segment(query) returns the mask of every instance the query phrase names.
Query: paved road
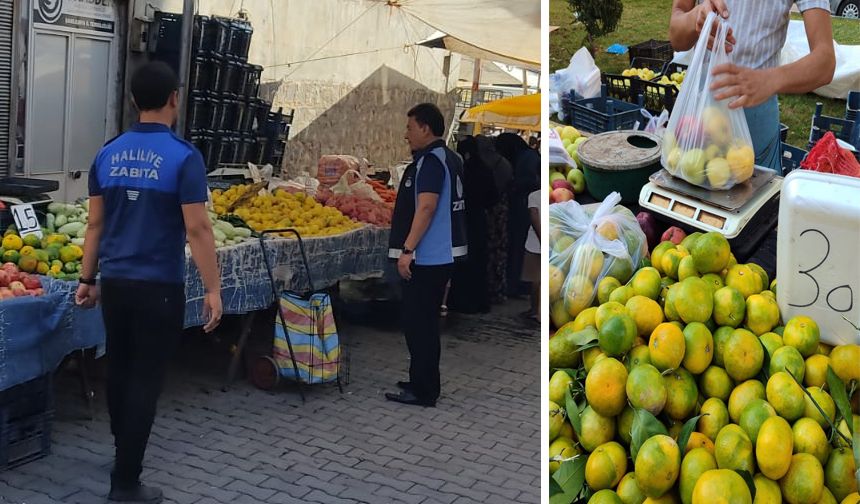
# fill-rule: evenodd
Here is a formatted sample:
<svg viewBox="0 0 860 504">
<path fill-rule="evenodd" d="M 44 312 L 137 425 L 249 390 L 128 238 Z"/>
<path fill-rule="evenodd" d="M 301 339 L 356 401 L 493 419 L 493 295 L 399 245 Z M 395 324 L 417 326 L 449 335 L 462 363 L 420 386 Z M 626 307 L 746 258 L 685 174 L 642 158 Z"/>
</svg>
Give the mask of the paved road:
<svg viewBox="0 0 860 504">
<path fill-rule="evenodd" d="M 525 303 L 511 302 L 487 316 L 450 316 L 443 338 L 443 396 L 435 409 L 397 405 L 384 399 L 383 393 L 406 376 L 407 351 L 398 331 L 341 324 L 341 333 L 349 338 L 352 358 L 350 382 L 342 396 L 335 387 L 323 386 L 309 390 L 305 405 L 288 385 L 273 393 L 260 391 L 243 381 L 222 392 L 223 353 L 200 342 L 185 345 L 173 365 L 145 461 L 143 480 L 163 487 L 168 502 L 183 504 L 246 503 L 457 503 L 538 503 L 540 482 L 539 330 L 516 319 Z M 108 490 L 112 452 L 107 413 L 101 397 L 97 398 L 95 420 L 81 419 L 86 409 L 78 395 L 77 377 L 67 371 L 57 378 L 58 399 L 51 456 L 0 474 L 0 503 L 102 503 Z"/>
</svg>

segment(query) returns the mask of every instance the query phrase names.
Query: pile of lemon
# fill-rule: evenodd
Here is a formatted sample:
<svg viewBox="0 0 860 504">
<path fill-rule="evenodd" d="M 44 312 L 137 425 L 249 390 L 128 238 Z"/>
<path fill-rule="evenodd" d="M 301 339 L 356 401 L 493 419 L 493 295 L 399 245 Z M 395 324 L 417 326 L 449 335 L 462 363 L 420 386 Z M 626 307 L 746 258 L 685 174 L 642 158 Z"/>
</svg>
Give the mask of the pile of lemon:
<svg viewBox="0 0 860 504">
<path fill-rule="evenodd" d="M 566 304 L 572 321 L 564 323 L 549 340 L 550 381 L 549 386 L 549 451 L 555 502 L 625 503 L 660 502 L 689 504 L 783 502 L 795 504 L 860 503 L 851 444 L 860 442 L 860 390 L 860 346 L 852 343 L 831 347 L 821 341 L 822 331 L 813 319 L 800 315 L 784 319 L 776 300 L 776 284 L 755 264 L 738 264 L 725 237 L 718 233 L 693 233 L 678 245 L 666 241 L 651 251 L 652 265 L 638 269 L 626 285 L 611 276 L 598 282 L 596 304 L 585 308 Z"/>
<path fill-rule="evenodd" d="M 294 228 L 304 237 L 337 235 L 360 227 L 363 225 L 348 218 L 335 208 L 323 206 L 313 198 L 301 192 L 292 193 L 282 190 L 276 190 L 272 193 L 265 191 L 246 200 L 232 212 L 243 219 L 250 228 L 258 232 L 266 230 Z M 228 208 L 248 191 L 249 185 L 236 185 L 225 191 L 217 190 L 212 191 L 212 199 L 215 212 L 220 216 L 228 213 Z M 289 234 L 283 234 L 284 237 L 293 237 Z"/>
</svg>

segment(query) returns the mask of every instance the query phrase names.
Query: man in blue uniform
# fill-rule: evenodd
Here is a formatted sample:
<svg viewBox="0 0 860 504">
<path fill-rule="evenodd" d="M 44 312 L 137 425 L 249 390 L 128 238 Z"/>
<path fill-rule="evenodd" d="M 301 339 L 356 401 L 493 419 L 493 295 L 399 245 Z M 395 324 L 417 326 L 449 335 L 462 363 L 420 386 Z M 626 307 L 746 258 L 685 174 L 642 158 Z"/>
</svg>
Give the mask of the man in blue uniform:
<svg viewBox="0 0 860 504">
<path fill-rule="evenodd" d="M 108 499 L 112 501 L 157 503 L 162 501 L 162 490 L 141 485 L 139 478 L 168 357 L 180 338 L 184 323 L 185 245 L 187 240 L 206 289 L 204 304 L 208 321 L 204 329 L 212 332 L 221 318 L 220 281 L 211 226 L 205 206 L 207 199 L 206 170 L 199 150 L 170 131 L 178 116 L 178 83 L 175 74 L 165 63 L 146 64 L 133 75 L 130 89 L 141 119 L 130 130 L 107 143 L 96 156 L 89 177 L 90 207 L 80 284 L 76 294 L 77 303 L 85 308 L 94 306 L 99 296 L 96 286 L 96 273 L 100 270 L 101 298 L 108 357 L 107 401 L 116 451 Z"/>
<path fill-rule="evenodd" d="M 443 116 L 434 104 L 424 103 L 416 106 L 408 112 L 406 139 L 413 154 L 413 161 L 404 172 L 396 199 L 389 244 L 389 258 L 397 260 L 397 268 L 402 280 L 402 313 L 406 340 L 411 359 L 408 382 L 398 382 L 401 393 L 386 393 L 386 399 L 406 404 L 434 406 L 441 392 L 439 364 L 441 349 L 439 329 L 439 310 L 455 261 L 465 259 L 467 253 L 462 161 L 457 154 L 446 147 L 443 138 L 445 129 Z"/>
</svg>

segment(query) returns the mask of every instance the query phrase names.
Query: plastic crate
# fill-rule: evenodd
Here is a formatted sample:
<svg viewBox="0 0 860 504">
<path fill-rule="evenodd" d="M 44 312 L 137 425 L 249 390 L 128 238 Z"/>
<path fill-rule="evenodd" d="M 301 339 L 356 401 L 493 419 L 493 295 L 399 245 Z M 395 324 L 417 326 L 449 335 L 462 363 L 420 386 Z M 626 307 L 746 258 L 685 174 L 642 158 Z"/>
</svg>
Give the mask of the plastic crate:
<svg viewBox="0 0 860 504">
<path fill-rule="evenodd" d="M 664 109 L 671 112 L 677 99 L 680 90 L 672 84 L 661 84 L 655 81 L 645 81 L 637 80 L 633 85 L 633 92 L 637 95 L 642 96 L 644 108 L 650 112 L 659 114 Z"/>
<path fill-rule="evenodd" d="M 631 103 L 636 103 L 638 98 L 637 82 L 643 82 L 643 80 L 633 76 L 625 76 L 621 74 L 604 73 L 601 76 L 602 85 L 606 86 L 606 96 L 617 99 L 627 101 Z M 629 68 L 648 68 L 656 72 L 656 78 L 659 78 L 665 65 L 665 60 L 642 57 L 632 59 L 631 64 Z"/>
<path fill-rule="evenodd" d="M 661 73 L 670 77 L 672 73 L 681 72 L 687 72 L 688 68 L 688 65 L 683 64 L 671 61 L 667 61 L 664 66 Z"/>
<path fill-rule="evenodd" d="M 51 426 L 53 414 L 49 411 L 16 419 L 11 419 L 8 411 L 0 411 L 0 471 L 19 466 L 45 456 L 50 453 L 51 443 Z"/>
<path fill-rule="evenodd" d="M 601 133 L 607 131 L 627 129 L 633 129 L 637 121 L 641 121 L 641 113 L 642 107 L 640 98 L 640 104 L 636 105 L 617 100 L 606 96 L 605 86 L 601 97 L 586 99 L 579 99 L 568 97 L 565 104 L 565 112 L 574 127 L 592 133 Z"/>
<path fill-rule="evenodd" d="M 855 121 L 821 115 L 823 107 L 821 103 L 817 103 L 812 122 L 809 139 L 808 148 L 810 151 L 815 144 L 826 132 L 831 131 L 836 138 L 848 143 L 855 147 L 860 155 L 860 129 Z"/>
<path fill-rule="evenodd" d="M 780 141 L 782 142 L 786 142 L 789 129 L 790 128 L 786 125 L 780 122 Z"/>
<path fill-rule="evenodd" d="M 10 420 L 35 415 L 53 409 L 53 384 L 52 375 L 49 373 L 42 376 L 0 391 L 0 411 L 7 413 Z"/>
<path fill-rule="evenodd" d="M 639 58 L 641 57 L 657 59 L 664 61 L 672 60 L 673 52 L 670 42 L 651 39 L 629 47 L 628 52 L 631 64 L 634 58 Z"/>
<path fill-rule="evenodd" d="M 847 98 L 846 103 L 846 108 L 845 119 L 851 121 L 857 122 L 860 118 L 860 91 L 850 91 Z"/>
<path fill-rule="evenodd" d="M 781 142 L 781 155 L 783 177 L 793 170 L 800 168 L 800 164 L 808 153 L 806 150 Z"/>
</svg>

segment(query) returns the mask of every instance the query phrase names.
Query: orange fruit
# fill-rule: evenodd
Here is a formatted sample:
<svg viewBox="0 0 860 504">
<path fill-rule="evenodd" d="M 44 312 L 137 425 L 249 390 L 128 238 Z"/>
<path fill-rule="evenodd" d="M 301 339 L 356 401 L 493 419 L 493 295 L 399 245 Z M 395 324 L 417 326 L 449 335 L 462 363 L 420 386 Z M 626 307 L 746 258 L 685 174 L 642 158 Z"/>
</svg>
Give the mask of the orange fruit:
<svg viewBox="0 0 860 504">
<path fill-rule="evenodd" d="M 614 290 L 621 287 L 621 283 L 615 278 L 610 276 L 606 276 L 598 282 L 597 291 L 597 296 L 599 304 L 603 304 L 609 301 L 609 297 Z"/>
<path fill-rule="evenodd" d="M 576 247 L 573 253 L 571 261 L 571 274 L 582 275 L 586 277 L 592 284 L 596 283 L 603 268 L 604 260 L 604 254 L 597 246 L 591 243 L 582 243 L 580 246 Z"/>
<path fill-rule="evenodd" d="M 702 273 L 718 273 L 727 267 L 731 253 L 729 244 L 725 236 L 718 232 L 710 232 L 702 235 L 693 243 L 692 247 L 691 254 L 695 261 L 696 270 Z"/>
<path fill-rule="evenodd" d="M 725 286 L 722 280 L 718 274 L 713 273 L 709 273 L 701 276 L 701 278 L 708 284 L 712 291 L 714 293 Z"/>
<path fill-rule="evenodd" d="M 596 329 L 595 314 L 596 316 L 597 307 L 590 307 L 579 313 L 573 322 L 572 331 L 577 332 L 590 326 Z"/>
<path fill-rule="evenodd" d="M 561 294 L 566 276 L 562 269 L 554 265 L 550 264 L 548 268 L 549 270 L 549 298 L 552 303 L 562 298 Z"/>
<path fill-rule="evenodd" d="M 618 484 L 626 472 L 627 464 L 627 456 L 625 450 L 619 443 L 612 441 L 601 445 L 588 456 L 585 469 L 585 478 L 589 486 L 594 490 L 599 490 L 613 488 Z"/>
<path fill-rule="evenodd" d="M 589 372 L 595 363 L 607 357 L 605 353 L 598 347 L 592 347 L 582 351 L 581 354 L 583 365 L 586 371 Z"/>
<path fill-rule="evenodd" d="M 713 333 L 714 347 L 714 354 L 713 363 L 718 366 L 722 367 L 725 365 L 724 356 L 724 349 L 726 343 L 734 332 L 734 328 L 727 326 L 721 326 Z"/>
<path fill-rule="evenodd" d="M 766 393 L 764 385 L 759 380 L 747 380 L 734 388 L 731 393 L 727 404 L 730 417 L 733 423 L 738 423 L 743 409 L 751 402 L 756 399 L 766 399 Z"/>
<path fill-rule="evenodd" d="M 724 354 L 725 368 L 728 374 L 736 381 L 743 381 L 753 377 L 759 372 L 763 364 L 764 352 L 763 347 L 757 337 L 752 333 L 744 329 L 736 329 L 726 343 L 724 349 Z"/>
<path fill-rule="evenodd" d="M 680 284 L 676 283 L 669 286 L 667 292 L 664 303 L 664 307 L 665 319 L 669 321 L 680 321 L 681 319 L 675 306 L 675 301 L 678 297 L 678 293 Z"/>
<path fill-rule="evenodd" d="M 655 367 L 649 364 L 642 364 L 635 367 L 631 370 L 626 383 L 626 393 L 631 405 L 636 408 L 641 408 L 650 412 L 656 416 L 663 410 L 667 400 L 668 389 L 663 377 Z"/>
<path fill-rule="evenodd" d="M 813 455 L 803 453 L 793 455 L 788 471 L 779 481 L 783 498 L 790 504 L 816 503 L 821 497 L 824 485 L 824 472 L 820 463 Z"/>
<path fill-rule="evenodd" d="M 704 472 L 696 483 L 692 495 L 692 504 L 708 504 L 715 503 L 738 504 L 752 504 L 752 498 L 749 489 L 741 476 L 732 470 L 722 469 L 715 469 Z"/>
<path fill-rule="evenodd" d="M 696 271 L 693 256 L 685 256 L 682 257 L 678 267 L 678 280 L 682 281 L 688 278 L 700 276 L 698 271 Z"/>
<path fill-rule="evenodd" d="M 815 354 L 806 359 L 805 364 L 805 372 L 803 380 L 804 385 L 809 386 L 823 387 L 826 382 L 827 368 L 830 364 L 830 357 L 825 355 Z"/>
<path fill-rule="evenodd" d="M 703 416 L 700 417 L 697 423 L 697 430 L 713 442 L 722 428 L 729 424 L 729 416 L 727 408 L 723 401 L 717 398 L 712 397 L 707 399 L 702 405 L 700 412 Z"/>
<path fill-rule="evenodd" d="M 637 345 L 626 355 L 625 364 L 628 370 L 628 373 L 636 366 L 644 364 L 650 364 L 650 352 L 647 345 Z"/>
<path fill-rule="evenodd" d="M 768 402 L 772 405 L 777 414 L 790 421 L 794 421 L 803 415 L 805 407 L 805 395 L 801 387 L 797 384 L 793 378 L 783 371 L 771 375 L 766 387 L 766 394 Z"/>
<path fill-rule="evenodd" d="M 692 416 L 695 409 L 698 397 L 698 391 L 695 381 L 690 373 L 682 367 L 663 377 L 666 387 L 667 393 L 667 397 L 664 410 L 670 418 L 677 420 L 684 420 Z"/>
<path fill-rule="evenodd" d="M 760 294 L 756 294 L 749 296 L 746 300 L 746 316 L 744 323 L 755 335 L 759 336 L 772 330 L 778 324 L 780 315 L 778 306 L 775 300 Z"/>
<path fill-rule="evenodd" d="M 731 393 L 735 385 L 732 380 L 723 368 L 712 365 L 707 368 L 699 377 L 699 387 L 703 394 L 707 398 L 718 398 L 724 402 L 728 400 Z"/>
<path fill-rule="evenodd" d="M 760 277 L 761 281 L 760 285 L 762 286 L 762 293 L 767 293 L 774 296 L 775 300 L 775 293 L 766 289 L 770 288 L 769 287 L 771 282 L 765 270 L 759 265 L 753 262 L 745 264 L 752 270 Z"/>
<path fill-rule="evenodd" d="M 764 476 L 763 474 L 759 473 L 754 476 L 754 482 L 756 493 L 754 504 L 782 504 L 782 498 L 778 483 Z"/>
<path fill-rule="evenodd" d="M 635 417 L 635 411 L 629 405 L 624 408 L 621 414 L 616 417 L 616 426 L 618 433 L 618 435 L 624 443 L 628 446 L 630 445 L 631 441 L 632 428 Z"/>
<path fill-rule="evenodd" d="M 624 504 L 622 500 L 618 497 L 617 493 L 612 490 L 608 489 L 604 489 L 598 491 L 594 493 L 588 501 L 588 504 Z"/>
<path fill-rule="evenodd" d="M 780 371 L 785 371 L 792 375 L 802 382 L 804 377 L 805 367 L 805 362 L 799 351 L 795 348 L 790 346 L 784 346 L 777 349 L 771 358 L 768 373 L 772 375 Z"/>
<path fill-rule="evenodd" d="M 652 364 L 660 371 L 668 369 L 677 369 L 680 365 L 683 359 L 685 351 L 685 339 L 682 330 L 676 325 L 669 323 L 661 323 L 654 331 L 651 335 L 649 346 L 649 353 Z"/>
<path fill-rule="evenodd" d="M 678 280 L 678 272 L 682 258 L 690 254 L 685 253 L 683 250 L 677 248 L 666 251 L 661 258 L 661 264 L 663 273 L 669 277 Z"/>
<path fill-rule="evenodd" d="M 685 504 L 691 504 L 694 488 L 701 475 L 707 471 L 717 469 L 716 461 L 712 453 L 703 448 L 697 448 L 688 452 L 683 458 L 681 465 L 679 476 L 680 481 L 679 486 L 679 490 L 681 497 L 681 501 Z"/>
<path fill-rule="evenodd" d="M 625 389 L 627 378 L 627 371 L 623 364 L 610 356 L 595 363 L 586 376 L 585 385 L 586 398 L 590 406 L 601 415 L 610 417 L 620 414 L 624 407 L 627 399 Z"/>
<path fill-rule="evenodd" d="M 674 243 L 670 241 L 664 241 L 657 245 L 651 253 L 651 258 L 652 266 L 656 269 L 662 274 L 665 274 L 665 272 L 662 268 L 662 258 L 666 251 L 675 249 L 676 247 Z"/>
<path fill-rule="evenodd" d="M 698 322 L 694 322 L 689 324 L 684 328 L 683 332 L 685 340 L 685 354 L 682 362 L 684 367 L 691 373 L 697 375 L 705 371 L 710 364 L 713 358 L 713 338 L 711 333 L 704 324 Z"/>
<path fill-rule="evenodd" d="M 564 299 L 562 299 L 551 303 L 551 307 L 550 316 L 553 326 L 560 327 L 571 321 L 574 318 L 569 315 Z"/>
<path fill-rule="evenodd" d="M 593 409 L 591 405 L 587 405 L 580 414 L 581 424 L 581 432 L 579 438 L 580 443 L 586 452 L 592 452 L 599 446 L 612 440 L 615 436 L 616 422 L 614 417 L 605 417 L 599 414 Z"/>
<path fill-rule="evenodd" d="M 618 496 L 624 504 L 629 504 L 634 503 L 639 504 L 643 503 L 646 498 L 639 487 L 635 476 L 635 472 L 631 471 L 624 476 L 620 482 L 616 490 Z"/>
<path fill-rule="evenodd" d="M 744 320 L 746 312 L 746 304 L 742 295 L 738 290 L 730 286 L 719 288 L 714 294 L 714 301 L 713 316 L 714 320 L 718 325 L 736 328 L 742 324 Z"/>
<path fill-rule="evenodd" d="M 725 280 L 725 284 L 738 290 L 745 299 L 754 294 L 761 292 L 762 288 L 760 283 L 761 279 L 752 269 L 745 265 L 736 265 L 729 268 Z"/>
<path fill-rule="evenodd" d="M 829 394 L 818 387 L 806 387 L 809 395 L 805 397 L 805 405 L 804 416 L 812 419 L 819 423 L 823 429 L 828 429 L 830 425 L 812 401 L 814 400 L 829 418 L 831 422 L 835 420 L 836 410 L 835 403 Z"/>
<path fill-rule="evenodd" d="M 674 307 L 681 319 L 686 323 L 699 322 L 703 323 L 710 319 L 713 312 L 713 294 L 708 286 L 704 281 L 697 277 L 691 277 L 680 282 L 676 298 L 674 300 Z"/>
<path fill-rule="evenodd" d="M 664 322 L 664 314 L 659 304 L 654 300 L 644 296 L 638 295 L 628 300 L 625 306 L 636 324 L 638 335 L 648 337 L 660 323 Z"/>
<path fill-rule="evenodd" d="M 773 332 L 768 332 L 761 335 L 759 338 L 768 354 L 771 359 L 776 350 L 784 345 L 782 337 L 777 334 Z"/>
<path fill-rule="evenodd" d="M 566 308 L 570 317 L 574 318 L 582 311 L 591 306 L 593 300 L 594 290 L 593 283 L 587 278 L 583 276 L 575 276 L 570 278 L 565 286 L 565 292 L 564 296 Z"/>
<path fill-rule="evenodd" d="M 818 325 L 811 318 L 804 316 L 795 316 L 786 323 L 783 335 L 783 340 L 786 345 L 794 347 L 798 349 L 803 357 L 808 357 L 814 354 L 818 347 L 820 339 L 820 331 Z"/>
<path fill-rule="evenodd" d="M 681 462 L 680 451 L 676 442 L 669 436 L 658 434 L 647 439 L 640 448 L 637 454 L 634 465 L 637 483 L 644 494 L 651 498 L 658 498 L 667 493 L 674 485 L 679 475 Z"/>
<path fill-rule="evenodd" d="M 633 347 L 634 340 L 637 335 L 637 327 L 633 318 L 626 314 L 620 314 L 611 317 L 603 323 L 598 336 L 598 340 L 599 346 L 607 356 L 614 357 L 623 355 Z"/>
<path fill-rule="evenodd" d="M 636 272 L 631 280 L 630 284 L 634 291 L 634 295 L 641 296 L 654 300 L 658 298 L 662 287 L 660 273 L 655 267 L 645 267 Z"/>
<path fill-rule="evenodd" d="M 549 424 L 549 433 L 550 441 L 554 440 L 558 436 L 563 424 L 565 421 L 565 417 L 562 408 L 557 404 L 549 400 L 549 416 L 550 420 Z"/>
<path fill-rule="evenodd" d="M 718 466 L 722 469 L 745 470 L 752 474 L 755 466 L 752 442 L 746 432 L 740 426 L 733 424 L 729 424 L 720 430 L 715 441 L 715 456 Z"/>
<path fill-rule="evenodd" d="M 776 413 L 772 406 L 763 399 L 757 399 L 752 401 L 742 410 L 739 422 L 740 427 L 745 431 L 750 438 L 754 445 L 757 441 L 757 439 L 760 428 L 764 421 L 771 417 L 776 416 Z"/>
<path fill-rule="evenodd" d="M 628 311 L 624 305 L 616 302 L 607 302 L 599 306 L 595 314 L 595 319 L 596 327 L 599 331 L 606 320 L 615 315 L 625 314 L 630 315 Z"/>
<path fill-rule="evenodd" d="M 700 432 L 693 431 L 690 435 L 684 452 L 688 453 L 693 450 L 699 448 L 705 449 L 713 455 L 714 447 L 712 440 Z"/>
<path fill-rule="evenodd" d="M 808 418 L 800 418 L 792 425 L 792 440 L 794 453 L 808 453 L 814 456 L 822 465 L 826 463 L 830 452 L 830 447 L 827 436 L 823 428 L 815 420 Z"/>
<path fill-rule="evenodd" d="M 609 302 L 615 302 L 619 303 L 623 305 L 627 303 L 627 301 L 635 295 L 633 288 L 625 285 L 617 288 L 612 291 L 609 297 Z"/>
<path fill-rule="evenodd" d="M 850 494 L 858 491 L 857 481 L 855 478 L 855 461 L 851 449 L 842 447 L 832 451 L 824 468 L 825 480 L 826 487 L 830 489 L 835 499 L 842 501 Z"/>
<path fill-rule="evenodd" d="M 838 377 L 847 385 L 853 380 L 860 380 L 860 345 L 852 344 L 836 346 L 829 354 L 830 364 Z"/>
<path fill-rule="evenodd" d="M 552 458 L 559 456 L 569 458 L 574 456 L 580 453 L 580 451 L 576 446 L 575 442 L 570 438 L 561 436 L 552 441 L 549 447 L 549 457 Z M 561 462 L 551 461 L 549 464 L 550 473 L 552 474 L 557 471 L 561 464 Z"/>
</svg>

